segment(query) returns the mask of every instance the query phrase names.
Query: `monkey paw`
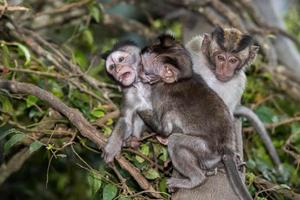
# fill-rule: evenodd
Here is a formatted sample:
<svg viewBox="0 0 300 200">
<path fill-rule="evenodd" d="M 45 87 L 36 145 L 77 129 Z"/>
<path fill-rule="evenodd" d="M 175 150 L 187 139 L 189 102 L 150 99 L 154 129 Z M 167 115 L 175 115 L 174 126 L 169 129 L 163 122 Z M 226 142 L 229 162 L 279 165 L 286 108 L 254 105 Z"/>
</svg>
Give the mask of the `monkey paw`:
<svg viewBox="0 0 300 200">
<path fill-rule="evenodd" d="M 178 187 L 178 180 L 179 180 L 181 179 L 173 178 L 169 178 L 167 181 L 167 186 L 168 190 L 170 193 L 174 193 Z"/>
<path fill-rule="evenodd" d="M 116 156 L 120 153 L 121 149 L 121 145 L 113 145 L 107 144 L 103 151 L 102 156 L 105 162 L 108 163 L 112 162 Z"/>
</svg>

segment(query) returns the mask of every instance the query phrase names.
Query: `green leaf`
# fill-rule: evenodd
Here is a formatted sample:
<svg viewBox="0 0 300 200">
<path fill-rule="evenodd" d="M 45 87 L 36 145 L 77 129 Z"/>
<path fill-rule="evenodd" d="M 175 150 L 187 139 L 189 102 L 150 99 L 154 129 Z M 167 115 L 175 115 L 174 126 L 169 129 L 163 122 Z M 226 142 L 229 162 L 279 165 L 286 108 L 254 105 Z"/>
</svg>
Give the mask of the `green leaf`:
<svg viewBox="0 0 300 200">
<path fill-rule="evenodd" d="M 276 122 L 279 120 L 275 118 L 277 117 L 276 116 L 272 109 L 268 107 L 264 106 L 261 106 L 255 110 L 255 112 L 263 122 L 272 123 Z"/>
<path fill-rule="evenodd" d="M 80 69 L 83 69 L 88 66 L 88 62 L 87 57 L 83 52 L 77 49 L 73 55 L 73 58 L 77 64 L 82 68 Z M 80 94 L 82 94 L 81 92 Z"/>
<path fill-rule="evenodd" d="M 256 164 L 254 160 L 250 159 L 249 159 L 246 164 L 248 165 L 246 166 L 250 169 L 254 170 L 256 166 Z"/>
<path fill-rule="evenodd" d="M 14 133 L 18 133 L 23 134 L 23 133 L 15 129 L 11 129 L 4 132 L 4 133 L 0 135 L 0 140 L 4 139 L 4 138 L 10 134 Z"/>
<path fill-rule="evenodd" d="M 139 163 L 143 163 L 145 160 L 141 157 L 137 155 L 136 154 L 135 158 Z"/>
<path fill-rule="evenodd" d="M 42 147 L 43 145 L 41 142 L 37 141 L 34 142 L 30 145 L 29 150 L 30 154 L 36 151 Z"/>
<path fill-rule="evenodd" d="M 2 107 L 2 109 L 4 112 L 11 113 L 12 115 L 13 111 L 14 110 L 9 98 L 6 96 L 0 95 L 0 100 Z"/>
<path fill-rule="evenodd" d="M 27 108 L 28 108 L 36 104 L 38 100 L 38 98 L 36 96 L 30 95 L 26 98 L 26 104 Z"/>
<path fill-rule="evenodd" d="M 90 187 L 89 187 L 91 190 L 92 196 L 95 196 L 97 192 L 100 188 L 102 184 L 102 182 L 101 178 L 96 175 L 92 173 L 89 173 L 88 178 L 88 182 Z"/>
<path fill-rule="evenodd" d="M 57 82 L 53 81 L 52 83 L 51 81 L 51 90 L 52 94 L 56 96 L 57 97 L 63 97 L 64 95 L 63 90 L 62 92 L 61 84 L 60 86 Z"/>
<path fill-rule="evenodd" d="M 153 180 L 160 177 L 160 176 L 157 170 L 156 170 L 152 168 L 151 168 L 147 170 L 144 174 L 147 179 L 152 180 Z"/>
<path fill-rule="evenodd" d="M 23 54 L 26 60 L 25 63 L 25 65 L 28 65 L 30 63 L 31 59 L 30 51 L 29 51 L 27 47 L 19 43 L 15 43 L 15 44 L 18 48 Z"/>
<path fill-rule="evenodd" d="M 83 31 L 82 36 L 85 43 L 87 43 L 87 45 L 91 47 L 92 45 L 93 47 L 94 41 L 93 35 L 91 31 L 92 30 L 87 29 Z"/>
<path fill-rule="evenodd" d="M 10 61 L 9 63 L 10 59 L 10 53 L 8 48 L 7 45 L 6 45 L 3 43 L 1 43 L 2 55 L 2 60 L 3 64 L 5 67 L 9 67 L 10 65 Z"/>
<path fill-rule="evenodd" d="M 9 150 L 9 149 L 19 142 L 23 140 L 26 137 L 24 133 L 20 133 L 13 135 L 4 145 L 4 149 L 5 155 Z"/>
<path fill-rule="evenodd" d="M 100 118 L 104 116 L 105 115 L 105 111 L 104 113 L 103 109 L 99 108 L 94 108 L 91 112 L 91 114 L 93 117 Z"/>
<path fill-rule="evenodd" d="M 159 183 L 159 190 L 160 192 L 164 192 L 167 193 L 167 178 L 165 177 L 161 179 Z"/>
<path fill-rule="evenodd" d="M 100 22 L 102 14 L 101 15 L 101 10 L 96 3 L 95 5 L 91 6 L 90 10 L 90 14 L 94 20 L 98 23 Z"/>
<path fill-rule="evenodd" d="M 293 189 L 286 184 L 280 184 L 280 186 L 281 188 L 290 190 Z"/>
<path fill-rule="evenodd" d="M 166 160 L 167 162 L 168 157 L 168 153 L 166 148 L 165 147 L 161 147 L 160 152 L 160 154 L 159 159 L 165 162 Z"/>
<path fill-rule="evenodd" d="M 112 125 L 114 121 L 112 120 L 114 119 L 109 118 L 105 124 L 107 126 L 108 126 Z"/>
<path fill-rule="evenodd" d="M 300 147 L 300 123 L 295 123 L 291 125 L 292 133 L 291 142 L 294 143 L 296 148 L 299 149 Z"/>
<path fill-rule="evenodd" d="M 142 144 L 140 147 L 139 151 L 143 154 L 147 156 L 149 155 L 149 146 L 146 144 Z"/>
<path fill-rule="evenodd" d="M 104 126 L 102 129 L 102 131 L 105 136 L 109 136 L 111 134 L 112 130 L 110 127 Z"/>
<path fill-rule="evenodd" d="M 115 197 L 116 197 L 118 191 L 116 186 L 115 186 L 111 184 L 107 184 L 107 186 L 106 184 L 103 190 L 103 200 L 111 200 Z"/>
</svg>

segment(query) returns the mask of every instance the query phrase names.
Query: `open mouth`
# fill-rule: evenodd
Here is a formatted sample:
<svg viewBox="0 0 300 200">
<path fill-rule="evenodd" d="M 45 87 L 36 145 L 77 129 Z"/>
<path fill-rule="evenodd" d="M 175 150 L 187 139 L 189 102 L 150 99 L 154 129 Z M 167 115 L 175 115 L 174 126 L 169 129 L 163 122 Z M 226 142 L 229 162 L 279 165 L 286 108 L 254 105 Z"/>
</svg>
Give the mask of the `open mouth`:
<svg viewBox="0 0 300 200">
<path fill-rule="evenodd" d="M 121 82 L 127 79 L 131 74 L 131 72 L 126 72 L 122 74 L 119 76 L 119 81 Z"/>
</svg>

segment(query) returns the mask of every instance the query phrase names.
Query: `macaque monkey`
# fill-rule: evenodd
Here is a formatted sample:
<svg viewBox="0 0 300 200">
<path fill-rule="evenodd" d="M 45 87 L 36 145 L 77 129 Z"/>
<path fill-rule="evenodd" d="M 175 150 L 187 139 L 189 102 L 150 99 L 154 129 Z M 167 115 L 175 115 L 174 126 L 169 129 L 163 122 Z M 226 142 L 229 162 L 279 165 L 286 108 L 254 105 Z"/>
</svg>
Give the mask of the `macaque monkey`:
<svg viewBox="0 0 300 200">
<path fill-rule="evenodd" d="M 138 110 L 147 109 L 152 109 L 150 97 L 151 93 L 150 85 L 142 83 L 139 77 L 141 67 L 140 48 L 132 42 L 126 41 L 117 44 L 106 56 L 106 70 L 118 84 L 122 86 L 124 101 L 121 110 L 121 115 L 116 124 L 105 148 L 103 152 L 104 160 L 108 163 L 113 161 L 114 157 L 119 154 L 124 143 L 129 136 L 135 136 L 136 138 L 140 138 L 141 134 L 147 128 L 137 113 Z"/>
<path fill-rule="evenodd" d="M 233 125 L 233 117 L 220 97 L 211 89 L 208 86 L 203 79 L 192 71 L 192 62 L 188 51 L 172 37 L 168 35 L 159 36 L 159 42 L 143 49 L 141 55 L 143 68 L 141 75 L 143 81 L 151 84 L 151 94 L 152 110 L 137 111 L 146 124 L 150 127 L 168 138 L 168 150 L 173 166 L 184 177 L 180 178 L 171 177 L 167 182 L 168 188 L 171 190 L 175 188 L 185 188 L 189 189 L 203 184 L 207 178 L 207 172 L 223 165 L 234 190 L 240 199 L 247 200 L 252 199 L 238 172 L 237 161 L 238 161 L 233 142 L 235 136 Z"/>
<path fill-rule="evenodd" d="M 239 30 L 232 28 L 228 28 L 224 29 L 218 26 L 210 35 L 206 34 L 202 36 L 197 36 L 187 43 L 186 47 L 190 53 L 194 64 L 193 67 L 196 73 L 200 74 L 207 84 L 212 89 L 220 96 L 227 106 L 230 112 L 236 116 L 243 116 L 247 118 L 259 134 L 267 149 L 274 163 L 279 171 L 281 168 L 281 162 L 274 146 L 262 122 L 252 110 L 244 106 L 239 105 L 244 91 L 245 90 L 246 80 L 245 70 L 246 66 L 251 64 L 255 58 L 259 48 L 258 46 L 254 45 L 252 37 L 249 35 L 241 33 Z"/>
</svg>

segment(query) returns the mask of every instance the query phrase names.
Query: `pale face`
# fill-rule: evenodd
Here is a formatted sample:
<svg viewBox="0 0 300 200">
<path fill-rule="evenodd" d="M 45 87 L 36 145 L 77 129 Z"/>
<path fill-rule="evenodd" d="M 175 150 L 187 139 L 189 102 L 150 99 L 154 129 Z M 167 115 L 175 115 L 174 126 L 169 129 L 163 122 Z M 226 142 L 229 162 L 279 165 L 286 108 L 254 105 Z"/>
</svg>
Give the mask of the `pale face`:
<svg viewBox="0 0 300 200">
<path fill-rule="evenodd" d="M 140 64 L 139 49 L 140 48 L 132 46 L 130 47 L 125 47 L 121 48 L 116 51 L 113 52 L 107 57 L 106 62 L 106 68 L 107 72 L 113 76 L 115 80 L 117 80 L 121 85 L 125 86 L 129 86 L 133 84 L 136 80 L 137 77 L 139 64 Z"/>
<path fill-rule="evenodd" d="M 222 51 L 220 52 L 215 52 L 213 55 L 215 65 L 215 69 L 214 72 L 217 79 L 223 82 L 229 81 L 229 80 L 233 78 L 234 75 L 236 70 L 240 67 L 241 63 L 240 59 L 236 56 L 234 54 Z"/>
</svg>

